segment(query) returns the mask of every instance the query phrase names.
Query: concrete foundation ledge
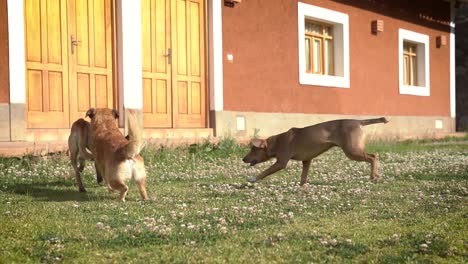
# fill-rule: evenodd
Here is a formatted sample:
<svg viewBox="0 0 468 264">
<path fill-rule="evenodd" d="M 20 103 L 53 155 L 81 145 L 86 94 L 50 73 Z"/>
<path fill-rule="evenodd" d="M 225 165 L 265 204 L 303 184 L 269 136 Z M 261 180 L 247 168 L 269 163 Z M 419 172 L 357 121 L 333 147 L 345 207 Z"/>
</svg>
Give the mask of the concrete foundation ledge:
<svg viewBox="0 0 468 264">
<path fill-rule="evenodd" d="M 68 150 L 67 142 L 63 141 L 55 141 L 51 142 L 0 142 L 0 157 L 22 157 L 27 155 L 40 156 L 44 156 L 51 153 L 64 152 Z M 146 148 L 157 149 L 163 146 L 169 148 L 184 146 L 187 146 L 191 144 L 200 144 L 208 142 L 215 144 L 224 139 L 222 137 L 214 137 L 206 136 L 208 137 L 188 138 L 145 138 Z M 431 137 L 431 139 L 442 138 L 449 136 L 452 137 L 466 137 L 467 133 L 439 133 Z M 236 141 L 241 144 L 248 144 L 251 138 L 241 137 L 243 138 L 236 138 Z M 422 137 L 406 137 L 397 139 L 397 140 L 418 139 L 422 139 Z M 467 144 L 467 141 L 463 141 L 463 144 Z M 379 139 L 378 137 L 373 139 Z"/>
<path fill-rule="evenodd" d="M 3 141 L 10 141 L 10 104 L 0 103 L 0 142 Z"/>
<path fill-rule="evenodd" d="M 0 142 L 0 156 L 5 157 L 22 157 L 26 155 L 41 156 L 48 155 L 46 154 L 67 151 L 68 147 L 67 142 L 63 141 L 54 141 L 52 142 Z"/>
</svg>

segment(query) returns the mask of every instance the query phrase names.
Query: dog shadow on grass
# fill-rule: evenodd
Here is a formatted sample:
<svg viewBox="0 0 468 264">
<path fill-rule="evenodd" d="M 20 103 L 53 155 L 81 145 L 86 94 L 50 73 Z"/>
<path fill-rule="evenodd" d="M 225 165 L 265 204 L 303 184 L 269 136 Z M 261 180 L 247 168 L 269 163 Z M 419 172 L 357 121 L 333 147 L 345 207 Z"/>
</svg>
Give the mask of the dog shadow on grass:
<svg viewBox="0 0 468 264">
<path fill-rule="evenodd" d="M 17 183 L 8 187 L 3 191 L 31 197 L 35 200 L 42 201 L 53 201 L 57 202 L 76 201 L 88 201 L 99 200 L 107 198 L 102 195 L 98 195 L 97 192 L 98 185 L 91 187 L 93 188 L 88 187 L 91 191 L 84 193 L 79 192 L 77 188 L 73 184 L 62 181 L 54 181 L 56 182 L 40 183 Z"/>
</svg>

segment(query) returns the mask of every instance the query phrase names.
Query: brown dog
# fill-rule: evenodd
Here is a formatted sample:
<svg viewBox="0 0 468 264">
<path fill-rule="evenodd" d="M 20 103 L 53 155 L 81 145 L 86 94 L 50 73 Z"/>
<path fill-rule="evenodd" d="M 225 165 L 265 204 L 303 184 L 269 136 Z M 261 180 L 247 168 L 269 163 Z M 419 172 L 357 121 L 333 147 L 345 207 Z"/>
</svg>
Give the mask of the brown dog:
<svg viewBox="0 0 468 264">
<path fill-rule="evenodd" d="M 140 193 L 142 199 L 147 201 L 148 197 L 146 191 L 146 173 L 143 159 L 139 154 L 140 150 L 143 145 L 142 138 L 142 133 L 137 118 L 137 114 L 133 111 L 128 110 L 128 124 L 129 128 L 128 141 L 120 132 L 115 120 L 118 111 L 105 108 L 90 108 L 85 115 L 91 117 L 91 127 L 93 135 L 93 144 L 91 150 L 93 154 L 97 169 L 106 182 L 110 191 L 116 190 L 120 192 L 119 201 L 125 201 L 125 197 L 128 191 L 127 180 L 132 179 L 137 183 Z"/>
<path fill-rule="evenodd" d="M 361 127 L 364 126 L 377 123 L 388 123 L 387 119 L 383 117 L 377 119 L 357 120 L 347 119 L 330 121 L 303 128 L 292 128 L 286 132 L 270 137 L 265 140 L 257 139 L 252 140 L 251 145 L 251 151 L 242 159 L 246 163 L 250 163 L 251 166 L 268 160 L 273 157 L 277 159 L 276 163 L 264 171 L 257 177 L 249 177 L 248 181 L 253 183 L 266 177 L 267 176 L 285 168 L 290 160 L 297 160 L 302 161 L 303 165 L 300 185 L 306 184 L 311 160 L 334 146 L 339 146 L 350 160 L 370 162 L 371 166 L 371 180 L 378 181 L 378 159 L 376 155 L 364 152 L 364 136 Z"/>
<path fill-rule="evenodd" d="M 93 158 L 92 153 L 89 152 L 89 148 L 90 150 L 92 145 L 91 128 L 89 122 L 81 118 L 72 124 L 71 131 L 70 135 L 68 139 L 69 155 L 70 160 L 75 173 L 75 176 L 80 193 L 81 192 L 86 192 L 86 190 L 82 183 L 81 174 L 85 166 L 85 161 L 88 159 L 92 160 Z M 103 179 L 96 168 L 97 179 L 98 183 L 101 183 Z"/>
</svg>

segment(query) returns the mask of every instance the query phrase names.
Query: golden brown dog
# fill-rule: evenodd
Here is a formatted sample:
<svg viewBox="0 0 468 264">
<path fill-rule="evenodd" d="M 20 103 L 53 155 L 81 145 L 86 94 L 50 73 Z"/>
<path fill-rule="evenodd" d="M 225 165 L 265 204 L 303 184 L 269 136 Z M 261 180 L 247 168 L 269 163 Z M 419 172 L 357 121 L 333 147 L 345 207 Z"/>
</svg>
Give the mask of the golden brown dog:
<svg viewBox="0 0 468 264">
<path fill-rule="evenodd" d="M 128 140 L 123 136 L 114 120 L 117 114 L 116 110 L 104 108 L 90 108 L 85 115 L 91 117 L 91 128 L 93 135 L 93 142 L 91 150 L 92 151 L 97 169 L 106 182 L 110 191 L 116 190 L 120 192 L 119 200 L 124 202 L 128 190 L 127 181 L 133 179 L 138 185 L 141 197 L 144 201 L 148 199 L 146 191 L 146 173 L 143 158 L 138 154 L 143 146 L 142 137 L 142 133 L 137 118 L 137 113 L 131 110 L 128 111 L 128 125 L 129 129 Z"/>
<path fill-rule="evenodd" d="M 364 136 L 361 127 L 372 124 L 389 122 L 386 118 L 382 118 L 362 120 L 347 119 L 330 121 L 303 128 L 293 128 L 283 133 L 270 137 L 265 140 L 257 139 L 252 140 L 251 150 L 243 159 L 244 163 L 248 163 L 252 166 L 258 163 L 264 162 L 274 157 L 278 160 L 275 163 L 256 177 L 249 177 L 248 181 L 253 183 L 266 177 L 267 176 L 285 168 L 290 160 L 297 160 L 302 161 L 303 165 L 300 185 L 306 184 L 311 160 L 334 146 L 339 146 L 351 160 L 367 162 L 371 164 L 371 180 L 377 181 L 379 177 L 377 174 L 378 170 L 378 159 L 376 155 L 364 152 Z"/>
<path fill-rule="evenodd" d="M 86 190 L 82 183 L 81 174 L 85 166 L 85 162 L 87 159 L 92 160 L 93 158 L 92 153 L 89 152 L 89 148 L 90 150 L 92 145 L 91 128 L 89 122 L 81 118 L 72 124 L 71 131 L 70 135 L 68 139 L 69 155 L 70 160 L 75 173 L 75 177 L 77 182 L 78 187 L 80 192 L 86 192 Z M 96 168 L 96 176 L 98 183 L 102 182 L 102 177 Z"/>
</svg>

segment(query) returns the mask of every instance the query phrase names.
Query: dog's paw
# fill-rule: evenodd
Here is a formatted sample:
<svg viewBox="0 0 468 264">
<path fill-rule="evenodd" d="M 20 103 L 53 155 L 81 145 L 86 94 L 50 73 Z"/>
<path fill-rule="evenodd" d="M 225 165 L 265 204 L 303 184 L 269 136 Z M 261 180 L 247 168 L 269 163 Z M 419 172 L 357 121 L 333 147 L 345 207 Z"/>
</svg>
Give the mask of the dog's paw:
<svg viewBox="0 0 468 264">
<path fill-rule="evenodd" d="M 251 183 L 255 183 L 257 181 L 256 177 L 249 177 L 248 176 L 247 181 Z"/>
</svg>

